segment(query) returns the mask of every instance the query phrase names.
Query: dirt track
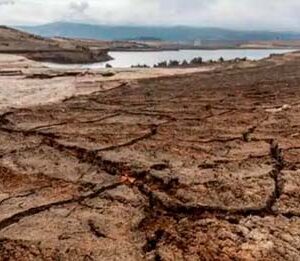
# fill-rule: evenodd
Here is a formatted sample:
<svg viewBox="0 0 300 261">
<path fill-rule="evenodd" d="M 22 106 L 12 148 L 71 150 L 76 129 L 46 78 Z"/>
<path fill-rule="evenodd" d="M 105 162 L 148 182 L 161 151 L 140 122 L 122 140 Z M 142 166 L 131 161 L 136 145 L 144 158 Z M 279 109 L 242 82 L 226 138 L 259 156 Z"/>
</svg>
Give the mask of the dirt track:
<svg viewBox="0 0 300 261">
<path fill-rule="evenodd" d="M 295 54 L 259 62 L 255 67 L 230 69 L 226 68 L 210 72 L 128 82 L 120 87 L 69 98 L 57 103 L 19 109 L 5 110 L 0 118 L 0 260 L 300 260 L 300 95 L 300 56 Z"/>
</svg>

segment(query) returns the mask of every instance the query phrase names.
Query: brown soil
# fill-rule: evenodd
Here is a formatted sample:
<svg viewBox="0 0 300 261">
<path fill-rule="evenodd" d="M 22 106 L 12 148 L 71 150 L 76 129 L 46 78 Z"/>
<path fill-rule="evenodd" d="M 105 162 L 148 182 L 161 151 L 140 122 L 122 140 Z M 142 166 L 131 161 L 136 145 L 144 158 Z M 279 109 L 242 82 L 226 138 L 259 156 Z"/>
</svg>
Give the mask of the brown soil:
<svg viewBox="0 0 300 261">
<path fill-rule="evenodd" d="M 258 62 L 252 67 L 226 67 L 214 71 L 177 76 L 130 81 L 125 85 L 84 95 L 72 97 L 58 103 L 4 111 L 0 118 L 0 260 L 208 260 L 300 260 L 300 85 L 300 54 L 289 54 Z"/>
<path fill-rule="evenodd" d="M 110 60 L 112 59 L 108 54 L 108 50 L 101 46 L 98 48 L 91 48 L 86 44 L 78 40 L 70 40 L 60 41 L 56 39 L 50 39 L 30 34 L 4 26 L 0 26 L 0 53 L 15 54 L 22 55 L 32 60 L 49 62 L 73 64 L 74 63 L 85 63 L 102 62 Z"/>
</svg>

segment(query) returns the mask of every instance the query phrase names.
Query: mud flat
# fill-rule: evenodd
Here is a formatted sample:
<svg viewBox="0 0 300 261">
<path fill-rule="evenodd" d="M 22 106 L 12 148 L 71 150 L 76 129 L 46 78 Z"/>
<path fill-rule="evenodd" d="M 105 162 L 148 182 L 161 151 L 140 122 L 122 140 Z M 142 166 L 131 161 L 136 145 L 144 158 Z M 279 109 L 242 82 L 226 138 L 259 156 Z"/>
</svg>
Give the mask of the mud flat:
<svg viewBox="0 0 300 261">
<path fill-rule="evenodd" d="M 0 127 L 0 260 L 243 260 L 300 260 L 300 77 L 300 54 L 294 53 L 256 62 L 213 68 L 191 74 L 174 75 L 170 72 L 158 73 L 150 79 L 144 79 L 146 71 L 117 73 L 111 78 L 99 71 L 65 71 L 40 68 L 39 64 L 16 58 L 3 58 L 0 67 L 1 92 L 35 86 L 38 96 L 46 88 L 48 93 L 32 102 L 30 98 L 24 103 L 21 96 L 1 107 Z M 47 100 L 49 92 L 61 92 L 64 85 L 70 92 L 64 97 Z"/>
</svg>

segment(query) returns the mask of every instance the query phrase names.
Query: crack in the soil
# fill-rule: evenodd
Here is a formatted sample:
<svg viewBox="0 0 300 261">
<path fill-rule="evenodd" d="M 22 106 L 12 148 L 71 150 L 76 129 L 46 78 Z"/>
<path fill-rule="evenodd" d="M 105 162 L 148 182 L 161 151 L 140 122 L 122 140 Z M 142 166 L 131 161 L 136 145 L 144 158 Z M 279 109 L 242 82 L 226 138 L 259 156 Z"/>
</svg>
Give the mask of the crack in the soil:
<svg viewBox="0 0 300 261">
<path fill-rule="evenodd" d="M 70 146 L 62 144 L 53 139 L 44 139 L 44 144 L 53 148 L 59 151 L 70 153 L 70 155 L 75 157 L 81 161 L 81 162 L 88 163 L 100 168 L 100 169 L 105 171 L 109 174 L 114 176 L 118 174 L 120 174 L 120 169 L 124 169 L 126 164 L 122 162 L 115 162 L 108 160 L 102 158 L 101 156 L 97 155 L 97 151 L 91 150 L 87 150 L 87 149 L 76 146 Z"/>
<path fill-rule="evenodd" d="M 253 126 L 249 128 L 246 132 L 242 133 L 243 141 L 245 142 L 249 142 L 251 140 L 250 135 L 254 133 L 254 132 L 257 128 L 259 126 Z"/>
<path fill-rule="evenodd" d="M 294 147 L 284 148 L 283 147 L 282 151 L 287 151 L 296 150 L 300 150 L 300 146 L 292 146 Z"/>
<path fill-rule="evenodd" d="M 109 151 L 117 149 L 124 147 L 127 147 L 135 144 L 139 142 L 140 141 L 145 140 L 152 137 L 153 136 L 157 134 L 157 131 L 158 125 L 152 125 L 150 128 L 150 132 L 147 133 L 137 138 L 136 138 L 124 143 L 110 146 L 105 148 L 95 150 L 95 152 L 100 152 Z"/>
<path fill-rule="evenodd" d="M 261 217 L 273 215 L 270 211 L 270 204 L 271 200 L 267 201 L 265 206 L 261 207 L 254 208 L 248 207 L 250 208 L 234 209 L 228 209 L 214 206 L 206 205 L 188 206 L 177 202 L 173 204 L 168 203 L 163 201 L 154 194 L 153 191 L 146 186 L 140 185 L 139 189 L 142 194 L 148 197 L 151 203 L 151 208 L 157 208 L 165 211 L 169 214 L 173 216 L 200 216 L 205 213 L 209 213 L 213 215 L 234 215 L 246 217 L 251 216 L 257 216 Z"/>
<path fill-rule="evenodd" d="M 25 146 L 22 148 L 15 149 L 7 151 L 1 154 L 0 155 L 0 159 L 10 154 L 13 154 L 17 152 L 20 153 L 33 150 L 40 148 L 40 146 L 44 143 L 40 142 L 39 144 L 32 146 Z"/>
<path fill-rule="evenodd" d="M 147 242 L 146 243 L 143 247 L 143 250 L 145 253 L 154 252 L 154 260 L 157 261 L 161 260 L 161 258 L 159 254 L 156 250 L 159 243 L 163 238 L 165 234 L 165 231 L 161 229 L 157 229 L 151 237 L 147 238 Z"/>
<path fill-rule="evenodd" d="M 270 206 L 270 211 L 272 211 L 272 209 L 276 202 L 280 197 L 282 193 L 282 184 L 280 184 L 280 179 L 281 171 L 282 171 L 284 167 L 284 163 L 283 152 L 276 140 L 272 140 L 270 144 L 270 154 L 274 162 L 273 163 L 273 170 L 272 177 L 274 181 L 275 187 L 273 198 L 271 199 Z"/>
<path fill-rule="evenodd" d="M 161 208 L 175 215 L 183 214 L 188 216 L 191 215 L 199 215 L 205 212 L 209 212 L 213 214 L 232 214 L 244 216 L 254 215 L 257 216 L 261 216 L 274 215 L 272 208 L 280 194 L 280 187 L 278 179 L 278 176 L 282 168 L 283 160 L 279 147 L 275 143 L 271 143 L 270 154 L 275 161 L 274 170 L 271 177 L 274 179 L 275 189 L 270 198 L 266 203 L 266 205 L 260 208 L 249 208 L 233 210 L 230 210 L 212 206 L 205 205 L 201 206 L 193 207 L 181 205 L 168 207 L 166 204 L 156 197 L 154 193 L 144 186 L 150 181 L 144 178 L 150 173 L 146 170 L 138 174 L 133 170 L 124 162 L 113 162 L 108 160 L 104 160 L 99 156 L 97 156 L 97 151 L 89 151 L 80 147 L 63 145 L 51 139 L 49 140 L 50 146 L 60 150 L 68 151 L 68 150 L 75 154 L 80 160 L 95 164 L 108 173 L 112 175 L 121 175 L 125 172 L 137 177 L 135 184 L 139 189 L 140 192 L 148 198 L 151 206 Z M 154 181 L 153 178 L 151 182 L 158 182 L 160 188 L 169 188 L 168 184 L 163 184 L 158 180 Z M 143 137 L 143 139 L 155 134 L 156 128 L 154 133 L 150 133 Z M 115 149 L 119 147 L 117 146 L 109 149 Z M 131 145 L 127 143 L 126 146 Z"/>
<path fill-rule="evenodd" d="M 13 114 L 13 112 L 11 111 L 7 111 L 9 112 L 6 112 L 0 115 L 0 126 L 3 125 L 9 124 L 10 123 L 9 120 L 6 119 L 7 116 Z"/>
<path fill-rule="evenodd" d="M 28 130 L 28 132 L 32 132 L 37 131 L 42 129 L 54 127 L 61 126 L 69 124 L 81 124 L 94 123 L 99 122 L 112 118 L 116 117 L 120 115 L 120 113 L 113 113 L 115 114 L 108 115 L 94 120 L 82 121 L 73 121 L 71 120 L 57 123 L 53 124 L 44 125 L 38 126 L 34 128 Z"/>
<path fill-rule="evenodd" d="M 139 137 L 133 139 L 127 142 L 110 146 L 104 148 L 92 150 L 87 150 L 83 148 L 81 148 L 77 146 L 69 146 L 58 143 L 55 139 L 60 137 L 57 134 L 53 133 L 46 133 L 35 130 L 28 130 L 16 129 L 4 127 L 0 127 L 0 131 L 6 132 L 9 133 L 17 133 L 21 134 L 25 136 L 41 136 L 45 138 L 50 142 L 46 142 L 46 143 L 51 144 L 56 144 L 56 147 L 60 147 L 60 148 L 64 147 L 68 150 L 75 150 L 83 152 L 83 151 L 91 153 L 95 153 L 100 152 L 109 151 L 124 147 L 127 147 L 135 144 L 143 140 L 145 140 L 157 134 L 157 129 L 164 124 L 169 123 L 167 122 L 163 122 L 165 123 L 158 124 L 154 124 L 150 125 L 150 131 L 147 133 Z M 51 146 L 54 147 L 53 145 Z"/>
<path fill-rule="evenodd" d="M 16 129 L 5 127 L 0 127 L 0 131 L 2 131 L 10 134 L 13 133 L 21 134 L 25 136 L 39 136 L 49 138 L 59 138 L 59 136 L 53 133 L 45 133 L 36 131 L 24 130 L 20 129 Z"/>
<path fill-rule="evenodd" d="M 164 118 L 168 119 L 170 122 L 173 121 L 177 121 L 177 119 L 176 118 L 166 114 L 157 113 L 137 112 L 125 110 L 117 110 L 118 112 L 130 115 L 145 116 L 153 117 Z"/>
<path fill-rule="evenodd" d="M 87 95 L 88 94 L 79 94 L 75 96 L 68 97 L 62 100 L 63 103 L 70 101 L 74 99 L 81 98 L 90 98 L 90 96 L 94 96 L 98 94 L 104 94 L 111 91 L 121 88 L 123 88 L 127 86 L 130 86 L 130 82 L 122 82 L 115 80 L 110 81 L 108 82 L 116 82 L 121 83 L 117 86 L 112 88 L 107 89 L 99 90 L 92 92 Z M 101 81 L 100 81 L 98 83 L 106 83 Z M 92 110 L 96 110 L 98 109 L 94 109 Z M 92 99 L 89 100 L 93 101 Z M 84 108 L 79 108 L 82 109 Z M 98 82 L 94 82 L 96 83 Z"/>
<path fill-rule="evenodd" d="M 254 125 L 249 128 L 244 132 L 242 133 L 242 137 L 244 142 L 250 142 L 252 140 L 251 135 L 255 133 L 255 131 L 259 128 L 261 124 L 269 119 L 269 115 L 268 114 L 265 118 L 260 121 L 255 125 Z"/>
<path fill-rule="evenodd" d="M 108 237 L 105 233 L 101 232 L 97 226 L 96 226 L 92 220 L 88 220 L 88 225 L 92 234 L 93 234 L 98 238 L 108 238 Z"/>
<path fill-rule="evenodd" d="M 23 198 L 25 198 L 32 195 L 36 194 L 36 188 L 35 190 L 31 189 L 33 190 L 29 190 L 29 191 L 24 193 L 24 194 L 12 196 L 7 197 L 0 201 L 0 206 L 4 203 L 12 199 Z M 49 187 L 51 186 L 44 186 L 44 187 L 37 189 L 40 190 L 44 188 Z"/>
<path fill-rule="evenodd" d="M 178 216 L 182 215 L 187 216 L 200 216 L 204 213 L 209 213 L 216 216 L 220 215 L 224 216 L 231 215 L 235 215 L 244 217 L 253 216 L 258 216 L 262 217 L 269 216 L 274 216 L 278 215 L 272 209 L 277 200 L 279 199 L 282 192 L 282 187 L 279 180 L 279 176 L 284 165 L 284 161 L 282 151 L 275 140 L 270 143 L 270 155 L 274 162 L 273 172 L 272 170 L 271 176 L 274 181 L 274 190 L 270 197 L 266 202 L 264 206 L 255 208 L 229 209 L 207 205 L 197 206 L 189 206 L 177 202 L 173 204 L 169 204 L 168 202 L 165 202 L 158 198 L 149 186 L 149 180 L 145 179 L 146 174 L 139 179 L 137 184 L 139 191 L 149 199 L 149 205 L 151 209 L 159 209 L 165 211 L 173 216 Z M 285 214 L 287 215 L 282 214 L 282 215 L 290 218 L 293 217 L 298 217 L 299 215 L 292 213 Z M 165 192 L 167 192 L 163 185 L 165 184 L 160 184 L 160 186 L 155 188 L 157 189 L 161 188 Z M 172 189 L 176 189 L 176 186 L 172 186 Z M 154 181 L 152 178 L 152 182 Z"/>
<path fill-rule="evenodd" d="M 217 117 L 225 115 L 229 113 L 231 113 L 237 110 L 235 109 L 231 109 L 217 114 L 212 114 L 202 117 L 193 117 L 187 118 L 189 117 L 182 118 L 178 118 L 178 120 L 185 121 L 203 121 L 211 119 L 215 117 Z"/>
<path fill-rule="evenodd" d="M 115 183 L 105 186 L 104 186 L 91 193 L 74 198 L 59 201 L 36 207 L 31 208 L 13 215 L 0 221 L 0 231 L 1 231 L 6 228 L 17 223 L 23 219 L 29 217 L 33 216 L 38 214 L 49 210 L 54 207 L 57 207 L 69 204 L 78 203 L 79 203 L 87 199 L 91 199 L 96 197 L 106 191 L 114 189 L 123 184 L 120 182 L 117 183 Z"/>
<path fill-rule="evenodd" d="M 281 191 L 278 178 L 283 167 L 283 159 L 278 145 L 273 141 L 270 146 L 270 154 L 274 162 L 274 170 L 271 177 L 274 178 L 275 190 L 271 197 L 267 202 L 266 205 L 260 208 L 248 208 L 233 210 L 223 209 L 223 208 L 206 205 L 194 207 L 181 205 L 175 206 L 168 206 L 154 195 L 155 194 L 145 188 L 145 185 L 148 181 L 143 178 L 148 174 L 146 170 L 137 180 L 145 183 L 143 185 L 139 184 L 138 187 L 141 193 L 149 197 L 150 205 L 162 208 L 174 215 L 182 214 L 187 215 L 198 215 L 206 212 L 227 214 L 226 213 L 246 216 L 253 215 L 264 216 L 272 214 L 272 208 L 276 201 L 280 197 Z M 113 150 L 132 145 L 142 140 L 147 139 L 153 136 L 157 133 L 157 129 L 160 125 L 153 125 L 150 132 L 142 136 L 125 143 L 97 150 L 89 150 L 75 146 L 69 146 L 58 143 L 51 135 L 45 140 L 45 144 L 59 150 L 69 151 L 79 159 L 90 163 L 95 164 L 108 173 L 112 175 L 122 175 L 125 171 L 129 173 L 134 173 L 127 164 L 120 162 L 112 162 L 107 160 L 103 160 L 101 157 L 97 156 L 97 152 L 101 152 Z M 216 141 L 217 142 L 227 142 L 230 140 L 242 139 L 235 137 L 226 140 L 222 139 L 213 139 L 202 142 L 208 143 Z M 39 132 L 17 131 L 37 135 L 41 134 Z M 74 200 L 61 202 L 57 204 L 64 204 L 74 202 Z M 249 134 L 254 131 L 257 127 L 253 127 L 248 130 Z M 40 208 L 33 209 L 33 212 L 37 211 L 40 212 Z M 46 205 L 45 207 L 41 207 L 41 211 L 48 208 Z M 15 131 L 13 130 L 7 129 L 7 131 Z M 52 207 L 51 203 L 49 208 Z M 0 230 L 1 228 L 1 222 L 0 224 Z"/>
<path fill-rule="evenodd" d="M 218 137 L 210 139 L 202 140 L 186 140 L 179 138 L 173 138 L 176 140 L 182 142 L 190 143 L 207 144 L 216 142 L 217 143 L 226 143 L 234 141 L 241 140 L 241 137 L 239 136 L 235 136 L 237 137 L 227 137 L 229 138 L 223 137 Z"/>
</svg>

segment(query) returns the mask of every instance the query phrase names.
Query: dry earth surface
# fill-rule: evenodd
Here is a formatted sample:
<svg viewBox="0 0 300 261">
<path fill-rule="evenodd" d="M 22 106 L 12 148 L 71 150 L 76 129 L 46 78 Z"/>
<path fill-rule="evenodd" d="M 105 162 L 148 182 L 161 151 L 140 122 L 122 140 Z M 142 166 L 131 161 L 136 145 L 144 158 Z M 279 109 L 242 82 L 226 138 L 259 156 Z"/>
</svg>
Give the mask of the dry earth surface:
<svg viewBox="0 0 300 261">
<path fill-rule="evenodd" d="M 99 72 L 82 72 L 51 70 L 15 57 L 2 59 L 0 74 L 2 98 L 18 90 L 20 94 L 0 108 L 0 260 L 241 260 L 300 260 L 300 55 L 295 53 L 256 62 L 215 68 L 209 71 L 174 76 L 156 72 L 155 78 L 145 79 L 138 73 L 130 72 L 130 79 L 125 80 L 125 75 L 108 80 Z M 38 88 L 36 100 L 28 99 L 23 102 L 20 93 L 22 86 Z M 47 98 L 53 87 L 56 92 L 65 92 L 64 88 L 71 90 L 64 98 L 60 95 L 51 100 Z"/>
<path fill-rule="evenodd" d="M 203 66 L 197 68 L 179 69 L 181 68 L 173 69 L 164 68 L 150 69 L 106 69 L 93 70 L 71 69 L 67 69 L 68 67 L 72 68 L 74 66 L 62 66 L 66 69 L 58 68 L 48 68 L 44 65 L 36 62 L 31 61 L 23 57 L 14 55 L 6 55 L 2 54 L 0 57 L 0 111 L 9 107 L 19 107 L 23 108 L 28 106 L 45 104 L 52 102 L 63 100 L 70 97 L 82 94 L 90 94 L 94 92 L 102 91 L 126 85 L 130 80 L 132 85 L 134 80 L 146 78 L 152 78 L 198 72 L 203 72 L 210 71 L 219 67 L 215 65 Z"/>
</svg>

